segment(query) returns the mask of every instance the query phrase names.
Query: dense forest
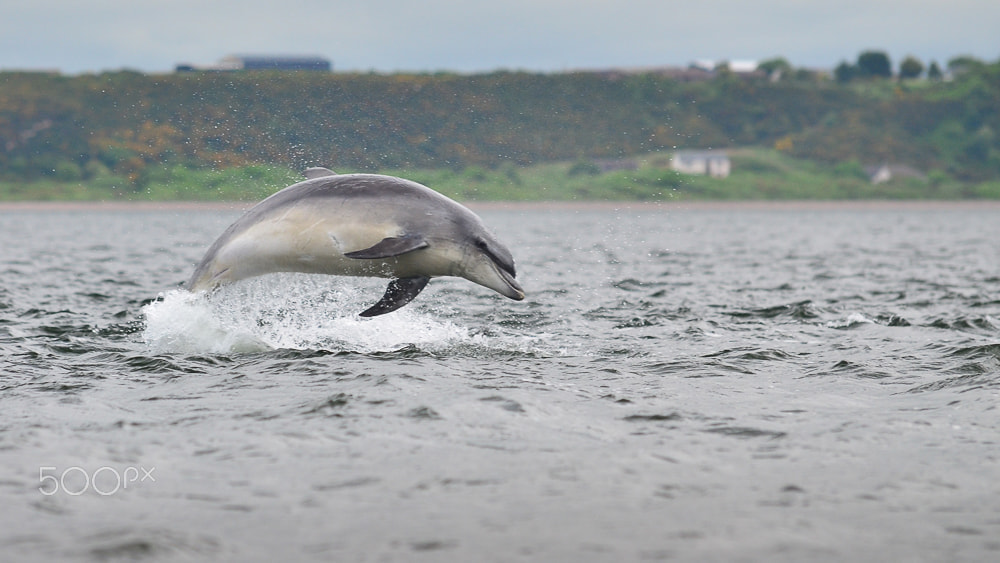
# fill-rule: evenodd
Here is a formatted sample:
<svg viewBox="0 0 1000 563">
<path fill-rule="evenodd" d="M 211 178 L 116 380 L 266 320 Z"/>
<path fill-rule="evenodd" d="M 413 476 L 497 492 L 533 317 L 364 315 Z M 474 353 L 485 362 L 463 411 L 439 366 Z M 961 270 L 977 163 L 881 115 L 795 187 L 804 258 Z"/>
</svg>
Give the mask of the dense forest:
<svg viewBox="0 0 1000 563">
<path fill-rule="evenodd" d="M 844 80 L 803 72 L 736 74 L 721 68 L 697 81 L 659 73 L 579 73 L 545 74 L 504 72 L 476 75 L 436 74 L 351 74 L 304 72 L 203 72 L 149 75 L 129 71 L 75 76 L 40 73 L 0 73 L 0 180 L 26 182 L 44 179 L 84 182 L 111 175 L 138 189 L 162 166 L 217 170 L 262 163 L 299 169 L 314 165 L 361 170 L 451 169 L 456 172 L 473 166 L 486 170 L 559 161 L 615 159 L 682 148 L 762 147 L 832 167 L 899 163 L 966 183 L 1000 179 L 1000 61 L 967 63 L 946 79 L 884 77 Z"/>
</svg>

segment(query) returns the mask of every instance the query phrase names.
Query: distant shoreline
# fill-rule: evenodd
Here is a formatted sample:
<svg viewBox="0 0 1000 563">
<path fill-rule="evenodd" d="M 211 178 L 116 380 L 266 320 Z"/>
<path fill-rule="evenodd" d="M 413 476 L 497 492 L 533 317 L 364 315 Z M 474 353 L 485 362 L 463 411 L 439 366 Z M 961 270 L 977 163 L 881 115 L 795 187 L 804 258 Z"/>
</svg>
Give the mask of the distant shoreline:
<svg viewBox="0 0 1000 563">
<path fill-rule="evenodd" d="M 657 202 L 621 201 L 474 201 L 462 203 L 472 209 L 485 211 L 498 210 L 523 211 L 545 210 L 586 211 L 617 210 L 664 211 L 702 210 L 786 210 L 790 211 L 833 210 L 953 210 L 986 209 L 1000 211 L 1000 201 L 996 200 L 747 200 L 735 201 L 713 200 L 684 200 Z M 61 212 L 84 211 L 108 212 L 163 211 L 218 211 L 243 212 L 258 202 L 227 201 L 24 201 L 20 202 L 0 202 L 0 212 Z"/>
<path fill-rule="evenodd" d="M 10 201 L 0 203 L 0 212 L 17 211 L 210 211 L 214 210 L 225 211 L 240 211 L 248 208 L 257 202 L 221 201 Z"/>
</svg>

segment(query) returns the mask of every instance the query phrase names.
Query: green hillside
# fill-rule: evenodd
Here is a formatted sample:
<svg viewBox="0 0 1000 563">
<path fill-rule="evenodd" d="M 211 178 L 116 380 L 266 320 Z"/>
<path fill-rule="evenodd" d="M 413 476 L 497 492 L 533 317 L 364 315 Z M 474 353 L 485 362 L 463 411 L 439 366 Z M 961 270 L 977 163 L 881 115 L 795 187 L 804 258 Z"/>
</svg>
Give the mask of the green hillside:
<svg viewBox="0 0 1000 563">
<path fill-rule="evenodd" d="M 997 197 L 1000 167 L 1000 62 L 970 64 L 949 81 L 870 78 L 844 82 L 792 71 L 775 80 L 764 74 L 746 77 L 722 71 L 709 80 L 687 81 L 659 74 L 588 73 L 540 74 L 505 72 L 471 76 L 448 74 L 407 75 L 247 72 L 147 75 L 131 72 L 70 76 L 36 73 L 0 73 L 0 199 L 113 198 L 207 199 L 252 198 L 286 184 L 306 166 L 325 165 L 340 171 L 375 171 L 407 174 L 471 199 L 524 199 L 702 197 L 775 198 L 790 197 Z M 725 180 L 680 176 L 666 168 L 674 148 L 730 148 L 734 174 Z M 865 165 L 903 163 L 926 174 L 923 181 L 873 187 L 863 175 Z M 630 170 L 601 173 L 597 162 L 634 160 Z"/>
</svg>

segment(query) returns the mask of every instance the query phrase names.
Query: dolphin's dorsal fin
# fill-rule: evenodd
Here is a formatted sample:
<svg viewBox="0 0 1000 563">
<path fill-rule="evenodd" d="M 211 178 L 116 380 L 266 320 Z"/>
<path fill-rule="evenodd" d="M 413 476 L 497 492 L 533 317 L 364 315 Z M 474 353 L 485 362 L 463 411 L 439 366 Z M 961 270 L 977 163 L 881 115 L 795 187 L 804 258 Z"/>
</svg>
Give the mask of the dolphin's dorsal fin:
<svg viewBox="0 0 1000 563">
<path fill-rule="evenodd" d="M 428 242 L 422 237 L 415 235 L 404 235 L 404 236 L 385 238 L 374 245 L 368 248 L 356 251 L 345 253 L 344 256 L 357 259 L 379 259 L 397 256 L 423 248 L 428 246 Z"/>
<path fill-rule="evenodd" d="M 403 278 L 391 280 L 385 293 L 378 303 L 359 314 L 363 317 L 372 317 L 388 313 L 397 310 L 411 301 L 422 291 L 429 281 L 431 277 L 423 276 Z"/>
<path fill-rule="evenodd" d="M 337 174 L 333 171 L 323 167 L 310 167 L 303 172 L 303 176 L 308 179 L 313 179 L 323 177 L 336 175 Z"/>
</svg>

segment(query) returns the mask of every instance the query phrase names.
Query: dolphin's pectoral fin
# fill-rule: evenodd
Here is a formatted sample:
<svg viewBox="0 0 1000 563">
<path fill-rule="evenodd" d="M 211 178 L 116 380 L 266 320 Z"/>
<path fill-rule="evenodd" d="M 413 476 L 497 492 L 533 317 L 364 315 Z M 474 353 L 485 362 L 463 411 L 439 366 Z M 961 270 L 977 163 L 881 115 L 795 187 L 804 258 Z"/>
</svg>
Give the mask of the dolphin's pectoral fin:
<svg viewBox="0 0 1000 563">
<path fill-rule="evenodd" d="M 313 179 L 323 177 L 331 176 L 335 176 L 337 174 L 335 172 L 326 168 L 320 167 L 311 167 L 303 171 L 303 176 L 308 179 Z"/>
<path fill-rule="evenodd" d="M 423 276 L 394 279 L 390 281 L 386 291 L 380 301 L 360 314 L 363 317 L 372 317 L 392 312 L 402 307 L 410 302 L 422 291 L 429 281 L 431 277 Z"/>
<path fill-rule="evenodd" d="M 390 237 L 383 239 L 374 245 L 368 248 L 356 251 L 345 253 L 344 256 L 357 259 L 377 259 L 393 257 L 420 249 L 428 246 L 428 242 L 421 237 L 414 235 L 406 235 L 398 237 Z"/>
</svg>

